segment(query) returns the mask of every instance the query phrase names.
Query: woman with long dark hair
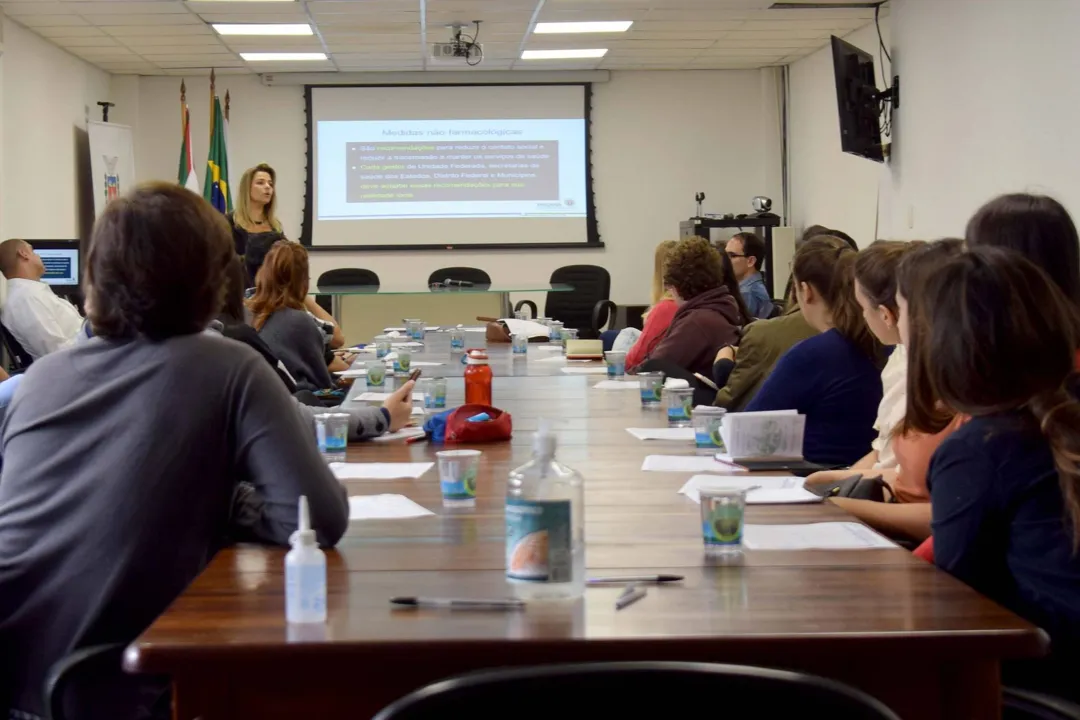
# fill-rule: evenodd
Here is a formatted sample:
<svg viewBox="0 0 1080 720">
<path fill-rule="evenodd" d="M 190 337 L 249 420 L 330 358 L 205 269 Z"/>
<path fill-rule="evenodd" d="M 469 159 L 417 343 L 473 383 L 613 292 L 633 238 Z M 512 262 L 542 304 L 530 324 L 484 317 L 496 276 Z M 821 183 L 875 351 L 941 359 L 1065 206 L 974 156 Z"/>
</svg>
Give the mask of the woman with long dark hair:
<svg viewBox="0 0 1080 720">
<path fill-rule="evenodd" d="M 1047 631 L 1053 644 L 1050 660 L 1028 670 L 1023 678 L 1062 694 L 1076 694 L 1075 663 L 1080 657 L 1080 405 L 1076 398 L 1075 352 L 1080 345 L 1080 327 L 1073 304 L 1041 268 L 1015 253 L 992 247 L 977 247 L 944 263 L 928 278 L 919 295 L 909 299 L 912 324 L 925 329 L 912 334 L 909 349 L 912 395 L 970 417 L 969 421 L 950 435 L 933 454 L 929 474 L 936 565 Z M 913 429 L 932 432 L 934 427 L 921 428 L 919 419 L 908 417 Z"/>
</svg>

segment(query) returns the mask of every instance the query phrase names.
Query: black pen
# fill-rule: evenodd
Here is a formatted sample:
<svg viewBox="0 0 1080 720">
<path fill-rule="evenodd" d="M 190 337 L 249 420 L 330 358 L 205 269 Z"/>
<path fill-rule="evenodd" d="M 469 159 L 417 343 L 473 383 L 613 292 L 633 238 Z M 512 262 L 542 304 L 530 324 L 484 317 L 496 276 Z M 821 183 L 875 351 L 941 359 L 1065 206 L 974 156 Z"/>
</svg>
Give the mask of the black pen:
<svg viewBox="0 0 1080 720">
<path fill-rule="evenodd" d="M 477 599 L 455 598 L 409 597 L 392 597 L 389 602 L 396 605 L 423 608 L 434 608 L 456 610 L 513 610 L 522 609 L 526 606 L 524 601 L 512 598 Z"/>
<path fill-rule="evenodd" d="M 684 576 L 668 574 L 659 574 L 657 575 L 627 576 L 595 577 L 587 579 L 587 585 L 594 586 L 613 584 L 660 584 L 676 582 L 680 582 L 684 580 Z"/>
</svg>

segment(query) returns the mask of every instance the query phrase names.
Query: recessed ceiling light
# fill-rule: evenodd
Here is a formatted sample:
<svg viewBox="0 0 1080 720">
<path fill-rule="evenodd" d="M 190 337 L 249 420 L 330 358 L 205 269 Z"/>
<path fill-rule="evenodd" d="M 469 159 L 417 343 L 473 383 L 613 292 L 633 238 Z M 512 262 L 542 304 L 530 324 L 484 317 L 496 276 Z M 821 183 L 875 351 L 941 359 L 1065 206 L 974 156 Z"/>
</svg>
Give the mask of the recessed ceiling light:
<svg viewBox="0 0 1080 720">
<path fill-rule="evenodd" d="M 323 61 L 327 60 L 327 54 L 319 52 L 250 52 L 248 53 L 240 53 L 243 60 L 251 62 L 262 61 Z"/>
<path fill-rule="evenodd" d="M 276 24 L 213 24 L 212 26 L 220 35 L 238 35 L 243 36 L 247 35 L 268 36 L 309 36 L 314 34 L 310 24 Z"/>
<path fill-rule="evenodd" d="M 527 50 L 522 52 L 521 59 L 524 60 L 567 59 L 592 58 L 598 58 L 602 57 L 606 54 L 607 48 L 602 49 L 576 49 L 554 50 Z"/>
<path fill-rule="evenodd" d="M 626 32 L 632 25 L 634 21 L 609 21 L 605 22 L 547 22 L 537 23 L 533 32 L 539 34 L 566 33 L 601 33 Z"/>
</svg>

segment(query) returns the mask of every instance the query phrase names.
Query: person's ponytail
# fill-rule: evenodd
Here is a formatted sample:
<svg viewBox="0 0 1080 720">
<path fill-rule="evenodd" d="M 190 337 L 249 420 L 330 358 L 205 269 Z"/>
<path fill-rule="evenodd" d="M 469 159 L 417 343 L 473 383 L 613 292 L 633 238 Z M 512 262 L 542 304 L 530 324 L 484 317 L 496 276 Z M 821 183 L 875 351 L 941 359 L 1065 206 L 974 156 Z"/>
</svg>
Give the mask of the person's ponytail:
<svg viewBox="0 0 1080 720">
<path fill-rule="evenodd" d="M 1080 551 L 1080 403 L 1066 389 L 1075 375 L 1071 375 L 1062 388 L 1031 398 L 1028 407 L 1038 422 L 1042 432 L 1049 442 L 1058 472 L 1060 487 L 1071 526 L 1074 552 Z"/>
</svg>

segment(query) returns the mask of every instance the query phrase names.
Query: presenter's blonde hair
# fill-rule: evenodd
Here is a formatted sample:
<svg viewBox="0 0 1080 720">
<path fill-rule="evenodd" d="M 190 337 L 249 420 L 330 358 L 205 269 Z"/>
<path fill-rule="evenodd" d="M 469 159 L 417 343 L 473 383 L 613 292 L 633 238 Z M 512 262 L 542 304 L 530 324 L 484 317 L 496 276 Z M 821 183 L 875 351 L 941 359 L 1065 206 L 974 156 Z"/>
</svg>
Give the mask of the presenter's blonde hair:
<svg viewBox="0 0 1080 720">
<path fill-rule="evenodd" d="M 249 232 L 255 224 L 250 213 L 250 192 L 256 173 L 263 172 L 269 175 L 274 186 L 274 192 L 269 203 L 264 207 L 264 218 L 273 230 L 281 232 L 281 225 L 276 216 L 277 193 L 276 180 L 276 172 L 269 164 L 261 163 L 243 172 L 236 196 L 237 200 L 234 211 L 234 219 L 235 223 Z"/>
</svg>

